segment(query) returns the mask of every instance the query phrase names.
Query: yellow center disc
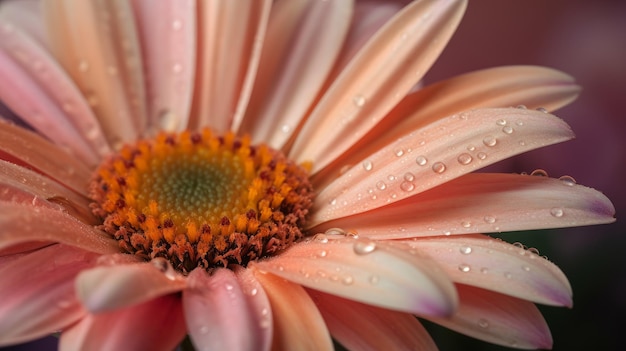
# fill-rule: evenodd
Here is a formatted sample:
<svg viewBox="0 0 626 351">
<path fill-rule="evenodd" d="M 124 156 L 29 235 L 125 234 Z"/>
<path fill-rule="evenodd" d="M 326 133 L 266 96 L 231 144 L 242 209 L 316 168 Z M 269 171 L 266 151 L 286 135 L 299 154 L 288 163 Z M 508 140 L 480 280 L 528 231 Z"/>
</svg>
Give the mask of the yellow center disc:
<svg viewBox="0 0 626 351">
<path fill-rule="evenodd" d="M 91 188 L 94 213 L 104 220 L 101 228 L 118 240 L 122 249 L 146 259 L 161 257 L 168 259 L 177 270 L 186 273 L 197 267 L 210 268 L 232 264 L 246 265 L 249 261 L 269 255 L 285 248 L 302 237 L 301 228 L 311 205 L 313 194 L 306 170 L 288 160 L 279 152 L 264 145 L 251 146 L 248 138 L 237 138 L 231 133 L 216 137 L 207 129 L 200 133 L 160 134 L 154 139 L 140 141 L 133 145 L 127 145 L 117 154 L 109 158 L 99 167 Z"/>
</svg>

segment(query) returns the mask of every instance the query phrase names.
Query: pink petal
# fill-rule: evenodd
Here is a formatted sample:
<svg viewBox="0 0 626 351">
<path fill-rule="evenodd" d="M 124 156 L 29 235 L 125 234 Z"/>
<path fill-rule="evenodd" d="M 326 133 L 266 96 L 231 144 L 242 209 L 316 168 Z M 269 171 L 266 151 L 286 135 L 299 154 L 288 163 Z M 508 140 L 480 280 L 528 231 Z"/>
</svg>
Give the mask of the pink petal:
<svg viewBox="0 0 626 351">
<path fill-rule="evenodd" d="M 373 129 L 331 166 L 324 170 L 325 178 L 334 178 L 338 168 L 346 164 L 357 164 L 381 148 L 393 142 L 411 130 L 416 130 L 443 117 L 471 109 L 516 106 L 524 104 L 528 109 L 546 108 L 549 112 L 570 103 L 580 91 L 580 87 L 575 84 L 572 77 L 559 71 L 541 67 L 527 66 L 509 66 L 481 70 L 452 78 L 427 87 L 409 95 L 404 99 Z M 320 184 L 320 176 L 316 174 L 316 182 Z"/>
<path fill-rule="evenodd" d="M 186 128 L 190 109 L 195 72 L 196 28 L 196 2 L 189 0 L 151 2 L 147 1 L 135 0 L 132 4 L 137 24 L 137 29 L 146 71 L 148 115 L 149 123 L 155 132 L 160 129 L 172 131 L 178 131 Z"/>
<path fill-rule="evenodd" d="M 78 323 L 61 334 L 59 349 L 64 351 L 95 350 L 109 351 L 132 350 L 170 351 L 175 349 L 183 339 L 186 333 L 185 323 L 180 298 L 172 295 L 167 295 L 141 304 L 111 312 L 88 315 Z"/>
<path fill-rule="evenodd" d="M 456 293 L 451 282 L 433 261 L 415 251 L 410 251 L 407 246 L 392 245 L 391 243 L 375 242 L 368 239 L 335 239 L 331 236 L 319 234 L 314 239 L 306 241 L 293 246 L 274 258 L 254 263 L 254 267 L 263 270 L 313 289 L 372 305 L 412 313 L 440 315 L 450 315 L 456 307 Z"/>
<path fill-rule="evenodd" d="M 97 267 L 81 272 L 76 279 L 76 285 L 77 295 L 87 310 L 97 313 L 135 305 L 155 298 L 183 290 L 186 284 L 184 277 L 176 273 L 170 265 L 163 259 L 158 258 L 149 263 L 143 263 Z"/>
<path fill-rule="evenodd" d="M 35 241 L 57 242 L 94 252 L 102 254 L 115 253 L 119 251 L 117 243 L 106 234 L 78 220 L 72 216 L 58 210 L 45 207 L 35 206 L 28 204 L 11 203 L 0 201 L 0 228 L 0 250 L 13 245 Z"/>
<path fill-rule="evenodd" d="M 257 313 L 256 306 L 250 303 L 249 291 L 244 291 L 234 273 L 228 269 L 216 269 L 210 277 L 203 269 L 195 269 L 188 277 L 188 287 L 183 293 L 183 304 L 187 324 L 192 341 L 195 347 L 200 350 L 268 350 L 271 342 L 271 334 L 266 334 L 266 330 L 271 331 L 271 315 L 269 308 L 265 312 L 265 317 Z M 246 332 L 242 338 L 242 330 Z M 270 303 L 265 301 L 268 308 Z"/>
<path fill-rule="evenodd" d="M 410 90 L 421 78 L 437 57 L 449 39 L 459 22 L 466 5 L 466 1 L 417 1 L 411 3 L 381 29 L 361 50 L 341 74 L 320 101 L 305 124 L 290 153 L 298 162 L 313 161 L 313 171 L 321 169 L 345 151 L 380 121 Z"/>
<path fill-rule="evenodd" d="M 440 120 L 421 129 L 412 131 L 392 144 L 388 145 L 347 171 L 321 191 L 314 202 L 314 213 L 309 222 L 311 226 L 326 221 L 374 209 L 425 191 L 465 174 L 520 153 L 566 140 L 571 139 L 573 135 L 568 125 L 556 117 L 540 111 L 512 108 L 472 110 Z"/>
<path fill-rule="evenodd" d="M 257 323 L 255 332 L 258 339 L 257 346 L 259 350 L 269 350 L 272 344 L 272 338 L 274 329 L 273 322 L 272 311 L 268 296 L 260 282 L 255 278 L 254 274 L 251 270 L 238 266 L 233 266 L 234 271 L 237 276 L 240 285 L 245 294 L 250 309 L 253 310 Z"/>
<path fill-rule="evenodd" d="M 133 141 L 146 127 L 146 112 L 143 70 L 139 45 L 131 6 L 129 2 L 116 1 L 110 2 L 73 1 L 67 0 L 55 2 L 42 2 L 50 40 L 51 50 L 68 73 L 76 83 L 87 100 L 91 101 L 91 107 L 100 122 L 109 142 L 116 148 L 123 141 Z"/>
<path fill-rule="evenodd" d="M 251 268 L 256 278 L 263 286 L 271 303 L 274 322 L 274 332 L 272 350 L 333 350 L 332 342 L 324 321 L 319 311 L 307 293 L 302 287 L 274 275 L 265 273 L 255 268 Z"/>
<path fill-rule="evenodd" d="M 406 244 L 437 261 L 451 279 L 458 283 L 474 286 L 531 301 L 549 305 L 572 306 L 572 292 L 570 284 L 561 270 L 551 262 L 520 246 L 512 245 L 500 240 L 481 235 L 465 236 L 459 236 L 424 238 L 411 241 L 404 241 Z"/>
<path fill-rule="evenodd" d="M 311 290 L 309 293 L 317 305 L 333 337 L 349 350 L 431 350 L 436 351 L 437 347 L 428 333 L 421 324 L 413 315 L 389 310 L 368 305 Z"/>
<path fill-rule="evenodd" d="M 39 0 L 6 0 L 1 2 L 0 3 L 0 17 L 1 19 L 17 25 L 22 30 L 26 32 L 30 36 L 37 40 L 40 44 L 44 44 L 46 40 L 44 25 L 40 19 L 41 17 L 40 4 Z"/>
<path fill-rule="evenodd" d="M 73 279 L 79 271 L 92 265 L 96 255 L 77 249 L 61 245 L 53 245 L 18 258 L 0 266 L 0 300 L 0 316 L 0 345 L 7 345 L 34 339 L 50 334 L 71 324 L 83 315 L 84 311 L 75 297 Z"/>
<path fill-rule="evenodd" d="M 348 30 L 353 10 L 353 1 L 282 1 L 273 6 L 261 57 L 259 69 L 243 126 L 243 131 L 249 133 L 255 141 L 268 143 L 272 147 L 281 148 L 296 130 L 319 93 L 338 55 Z"/>
<path fill-rule="evenodd" d="M 370 238 L 381 239 L 390 239 L 440 235 L 511 231 L 565 227 L 609 223 L 614 221 L 615 209 L 608 198 L 595 190 L 582 186 L 573 184 L 567 177 L 561 180 L 544 177 L 509 174 L 474 173 L 465 175 L 427 191 L 375 210 L 335 220 L 318 226 L 314 230 L 321 231 L 335 227 L 352 229 Z"/>
<path fill-rule="evenodd" d="M 267 0 L 261 1 L 256 0 L 238 1 L 222 0 L 220 1 L 198 2 L 198 36 L 197 76 L 192 109 L 192 126 L 197 128 L 208 126 L 219 132 L 236 129 L 243 115 L 243 109 L 248 102 L 257 70 L 264 35 L 272 2 Z"/>
<path fill-rule="evenodd" d="M 0 193 L 0 199 L 5 200 L 11 200 L 11 189 L 23 192 L 30 195 L 28 201 L 33 201 L 34 196 L 44 199 L 53 204 L 59 205 L 76 217 L 80 218 L 88 224 L 96 224 L 96 220 L 90 210 L 89 207 L 90 200 L 70 190 L 51 179 L 22 167 L 0 160 L 0 187 L 2 187 L 2 193 Z"/>
<path fill-rule="evenodd" d="M 97 164 L 99 156 L 109 150 L 106 142 L 103 138 L 99 127 L 89 107 L 74 84 L 59 65 L 41 45 L 10 23 L 0 20 L 0 79 L 12 83 L 0 85 L 0 99 L 18 115 L 41 133 L 62 146 L 69 148 L 87 164 Z"/>
<path fill-rule="evenodd" d="M 509 347 L 524 349 L 552 349 L 552 338 L 548 327 L 540 312 L 535 305 L 527 301 L 467 286 L 459 285 L 460 306 L 454 316 L 447 318 L 426 318 L 448 328 L 481 340 Z"/>
<path fill-rule="evenodd" d="M 74 156 L 38 135 L 34 133 L 6 122 L 0 120 L 0 158 L 7 160 L 13 163 L 21 164 L 45 174 L 70 188 L 80 194 L 86 194 L 91 176 L 91 170 Z"/>
</svg>

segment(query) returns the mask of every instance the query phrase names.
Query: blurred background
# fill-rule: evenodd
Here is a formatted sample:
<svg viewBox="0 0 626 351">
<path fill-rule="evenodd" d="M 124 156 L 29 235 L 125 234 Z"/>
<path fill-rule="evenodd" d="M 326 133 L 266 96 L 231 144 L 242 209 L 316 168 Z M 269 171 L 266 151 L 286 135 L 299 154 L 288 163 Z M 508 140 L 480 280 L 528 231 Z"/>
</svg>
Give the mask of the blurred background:
<svg viewBox="0 0 626 351">
<path fill-rule="evenodd" d="M 428 83 L 478 69 L 502 65 L 529 64 L 552 67 L 573 75 L 584 90 L 577 101 L 555 113 L 570 124 L 578 136 L 575 140 L 522 155 L 498 165 L 495 170 L 506 172 L 530 172 L 541 167 L 552 176 L 571 175 L 580 183 L 603 191 L 616 205 L 618 222 L 612 225 L 523 233 L 502 234 L 502 238 L 510 242 L 522 242 L 528 247 L 534 247 L 558 265 L 570 279 L 574 292 L 574 309 L 541 307 L 552 331 L 555 350 L 623 350 L 624 333 L 620 325 L 626 313 L 626 185 L 626 85 L 626 2 L 619 0 L 586 1 L 582 0 L 470 0 L 466 16 L 446 50 L 426 78 Z M 431 324 L 427 325 L 441 350 L 509 350 L 470 339 Z M 57 341 L 53 338 L 29 344 L 0 350 L 53 350 Z"/>
</svg>

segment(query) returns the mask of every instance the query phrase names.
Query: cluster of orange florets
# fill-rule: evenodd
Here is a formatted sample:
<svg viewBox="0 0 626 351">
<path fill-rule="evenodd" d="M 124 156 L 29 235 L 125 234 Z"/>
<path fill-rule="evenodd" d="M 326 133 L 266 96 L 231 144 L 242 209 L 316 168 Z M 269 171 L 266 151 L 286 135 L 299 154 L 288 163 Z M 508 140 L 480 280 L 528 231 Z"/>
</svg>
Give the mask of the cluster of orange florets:
<svg viewBox="0 0 626 351">
<path fill-rule="evenodd" d="M 199 133 L 185 132 L 178 134 L 161 133 L 156 138 L 125 146 L 100 167 L 92 184 L 91 192 L 94 213 L 104 220 L 101 228 L 118 240 L 122 249 L 145 258 L 166 257 L 180 272 L 187 272 L 197 267 L 209 268 L 234 264 L 246 265 L 249 261 L 269 255 L 290 245 L 303 236 L 301 229 L 311 204 L 313 195 L 307 172 L 304 168 L 291 162 L 280 153 L 264 145 L 251 147 L 249 137 L 238 138 L 232 132 L 218 137 L 206 129 Z"/>
</svg>

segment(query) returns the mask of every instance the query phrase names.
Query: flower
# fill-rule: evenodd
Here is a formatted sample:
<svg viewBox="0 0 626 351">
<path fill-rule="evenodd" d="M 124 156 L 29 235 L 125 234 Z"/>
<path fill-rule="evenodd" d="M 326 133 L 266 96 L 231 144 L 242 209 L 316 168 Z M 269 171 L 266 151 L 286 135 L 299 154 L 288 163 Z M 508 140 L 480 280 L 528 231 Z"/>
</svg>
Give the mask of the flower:
<svg viewBox="0 0 626 351">
<path fill-rule="evenodd" d="M 465 1 L 419 0 L 400 8 L 396 3 L 335 1 L 165 2 L 3 2 L 0 6 L 0 74 L 9 84 L 0 84 L 0 99 L 26 126 L 2 122 L 0 130 L 1 169 L 0 296 L 0 344 L 9 345 L 61 331 L 60 349 L 174 349 L 188 333 L 194 346 L 203 349 L 331 349 L 331 336 L 350 349 L 436 349 L 434 343 L 415 315 L 485 341 L 521 348 L 550 348 L 550 332 L 534 303 L 571 307 L 571 288 L 561 270 L 532 250 L 478 233 L 575 226 L 613 222 L 614 206 L 597 191 L 576 184 L 570 176 L 556 179 L 534 175 L 471 173 L 510 156 L 574 137 L 566 123 L 548 113 L 571 101 L 580 90 L 567 75 L 547 68 L 521 66 L 494 68 L 466 74 L 425 87 L 416 86 L 443 48 L 463 15 Z"/>
</svg>

